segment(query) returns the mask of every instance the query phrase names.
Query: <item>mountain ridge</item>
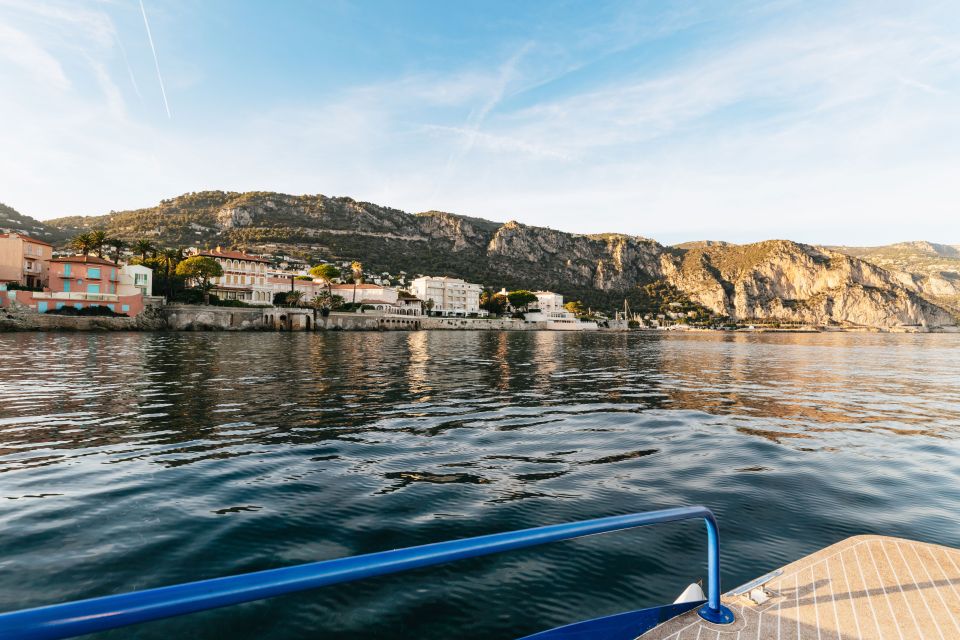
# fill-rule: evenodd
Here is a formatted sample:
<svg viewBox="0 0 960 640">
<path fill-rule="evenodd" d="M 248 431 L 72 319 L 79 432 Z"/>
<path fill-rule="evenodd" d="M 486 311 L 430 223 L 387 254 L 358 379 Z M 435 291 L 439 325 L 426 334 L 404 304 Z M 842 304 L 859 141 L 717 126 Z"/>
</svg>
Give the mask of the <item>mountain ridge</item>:
<svg viewBox="0 0 960 640">
<path fill-rule="evenodd" d="M 306 259 L 361 260 L 374 271 L 448 274 L 494 286 L 552 289 L 609 309 L 636 295 L 645 286 L 657 283 L 668 286 L 717 314 L 738 320 L 765 319 L 803 323 L 890 329 L 917 327 L 931 329 L 956 327 L 956 316 L 914 278 L 895 273 L 836 248 L 812 246 L 787 240 L 770 240 L 746 245 L 707 240 L 668 247 L 648 238 L 620 233 L 577 234 L 510 221 L 501 222 L 440 211 L 413 213 L 350 198 L 258 192 L 202 191 L 163 200 L 158 206 L 93 216 L 69 216 L 44 223 L 63 237 L 93 229 L 103 229 L 110 235 L 129 240 L 146 237 L 169 246 L 231 246 L 247 250 L 297 255 Z"/>
</svg>

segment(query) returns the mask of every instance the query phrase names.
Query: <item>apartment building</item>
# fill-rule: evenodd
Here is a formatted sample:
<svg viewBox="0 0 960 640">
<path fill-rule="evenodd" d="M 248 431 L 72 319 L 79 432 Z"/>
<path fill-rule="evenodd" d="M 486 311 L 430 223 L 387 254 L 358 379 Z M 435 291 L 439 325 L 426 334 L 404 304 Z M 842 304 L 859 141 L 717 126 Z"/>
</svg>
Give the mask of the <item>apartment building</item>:
<svg viewBox="0 0 960 640">
<path fill-rule="evenodd" d="M 42 288 L 48 286 L 50 260 L 52 256 L 52 244 L 16 232 L 9 233 L 0 233 L 0 282 L 14 283 L 33 288 Z"/>
<path fill-rule="evenodd" d="M 479 308 L 479 298 L 482 291 L 482 286 L 478 284 L 468 283 L 461 279 L 445 277 L 422 276 L 411 281 L 410 290 L 415 296 L 424 302 L 426 308 L 436 315 L 464 317 L 474 315 L 479 317 L 488 316 L 487 312 Z"/>
</svg>

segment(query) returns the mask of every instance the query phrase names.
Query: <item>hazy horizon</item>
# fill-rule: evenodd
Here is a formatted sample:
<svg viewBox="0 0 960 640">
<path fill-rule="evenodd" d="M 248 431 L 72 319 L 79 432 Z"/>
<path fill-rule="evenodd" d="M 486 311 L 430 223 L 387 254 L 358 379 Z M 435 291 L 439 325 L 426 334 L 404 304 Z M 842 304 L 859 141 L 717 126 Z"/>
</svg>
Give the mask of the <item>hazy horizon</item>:
<svg viewBox="0 0 960 640">
<path fill-rule="evenodd" d="M 943 244 L 959 243 L 958 196 L 960 78 L 960 4 L 930 0 L 906 7 L 887 2 L 703 2 L 680 6 L 613 0 L 589 4 L 382 2 L 265 5 L 251 2 L 156 0 L 109 2 L 0 0 L 0 85 L 15 99 L 0 101 L 0 201 L 39 220 L 147 207 L 180 193 L 208 190 L 338 194 L 412 212 L 434 209 L 579 233 L 617 232 L 650 237 L 667 244 L 706 239 L 742 243 L 780 237 L 815 244 L 877 246 L 919 238 Z"/>
</svg>

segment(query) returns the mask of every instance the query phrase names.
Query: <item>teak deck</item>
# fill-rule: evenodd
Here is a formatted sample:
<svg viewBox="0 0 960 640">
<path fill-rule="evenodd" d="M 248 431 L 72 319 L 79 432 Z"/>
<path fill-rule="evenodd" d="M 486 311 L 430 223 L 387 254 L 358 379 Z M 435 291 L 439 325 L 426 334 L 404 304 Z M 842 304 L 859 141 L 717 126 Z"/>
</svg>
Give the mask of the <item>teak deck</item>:
<svg viewBox="0 0 960 640">
<path fill-rule="evenodd" d="M 960 640 L 960 550 L 896 538 L 877 536 L 856 536 L 830 546 L 783 567 L 782 572 L 762 586 L 770 598 L 760 606 L 744 596 L 724 595 L 723 602 L 733 610 L 737 620 L 730 625 L 720 626 L 703 621 L 693 610 L 642 634 L 642 640 L 833 640 L 875 639 L 896 640 L 925 639 Z"/>
</svg>

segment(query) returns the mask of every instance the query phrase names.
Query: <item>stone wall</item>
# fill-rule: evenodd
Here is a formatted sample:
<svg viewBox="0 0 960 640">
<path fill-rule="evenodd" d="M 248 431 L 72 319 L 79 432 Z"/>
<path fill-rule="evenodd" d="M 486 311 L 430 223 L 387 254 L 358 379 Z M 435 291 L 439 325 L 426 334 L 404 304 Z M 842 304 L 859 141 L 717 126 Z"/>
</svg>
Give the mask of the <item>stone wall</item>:
<svg viewBox="0 0 960 640">
<path fill-rule="evenodd" d="M 161 313 L 148 309 L 134 318 L 124 317 L 83 317 L 38 313 L 32 310 L 26 311 L 22 310 L 2 309 L 0 313 L 0 332 L 9 331 L 57 331 L 62 332 L 85 331 L 136 331 L 161 330 L 167 327 L 165 319 Z"/>
<path fill-rule="evenodd" d="M 423 329 L 446 330 L 535 330 L 544 328 L 546 323 L 535 322 L 527 323 L 522 320 L 510 318 L 495 319 L 485 318 L 481 319 L 461 318 L 422 317 L 422 325 Z"/>
<path fill-rule="evenodd" d="M 236 331 L 262 330 L 269 327 L 264 326 L 264 309 L 258 308 L 241 308 L 171 304 L 163 308 L 162 312 L 166 319 L 167 328 L 172 330 L 189 331 L 215 331 L 219 330 Z"/>
</svg>

